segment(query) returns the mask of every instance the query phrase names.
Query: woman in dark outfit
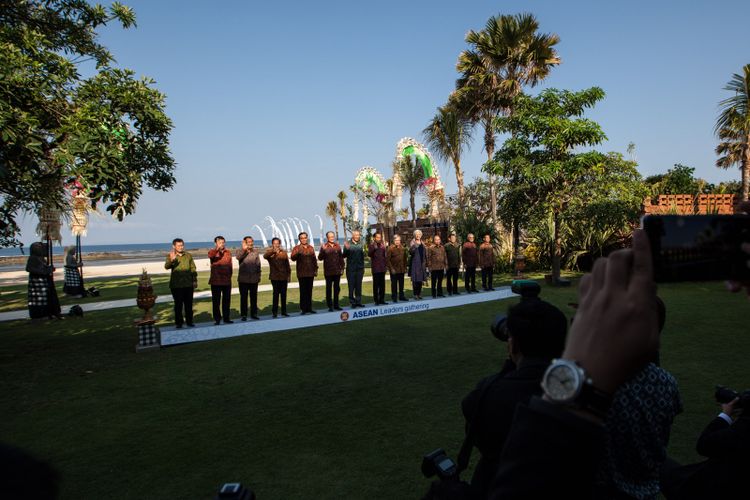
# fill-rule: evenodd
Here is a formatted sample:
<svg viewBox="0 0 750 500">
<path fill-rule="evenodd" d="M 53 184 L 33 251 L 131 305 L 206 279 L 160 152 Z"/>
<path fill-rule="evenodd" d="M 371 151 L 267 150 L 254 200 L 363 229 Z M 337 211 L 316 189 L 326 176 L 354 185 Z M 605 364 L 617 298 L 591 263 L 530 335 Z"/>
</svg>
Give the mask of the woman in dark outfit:
<svg viewBox="0 0 750 500">
<path fill-rule="evenodd" d="M 46 245 L 40 242 L 34 242 L 30 248 L 30 255 L 27 261 L 26 270 L 29 274 L 28 295 L 28 304 L 30 317 L 33 319 L 44 318 L 44 317 L 62 319 L 59 301 L 55 288 L 53 279 L 54 267 L 47 264 L 45 259 L 46 251 Z"/>
</svg>

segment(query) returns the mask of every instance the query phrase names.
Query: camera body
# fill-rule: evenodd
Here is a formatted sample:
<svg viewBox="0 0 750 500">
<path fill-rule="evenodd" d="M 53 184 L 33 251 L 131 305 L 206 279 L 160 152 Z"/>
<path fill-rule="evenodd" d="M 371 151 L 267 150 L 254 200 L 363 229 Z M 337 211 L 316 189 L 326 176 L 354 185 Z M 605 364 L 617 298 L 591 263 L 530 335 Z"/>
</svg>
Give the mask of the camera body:
<svg viewBox="0 0 750 500">
<path fill-rule="evenodd" d="M 717 384 L 714 397 L 719 404 L 726 404 L 732 401 L 736 398 L 740 398 L 735 407 L 744 411 L 750 411 L 750 390 L 746 390 L 741 393 L 730 388 Z"/>
<path fill-rule="evenodd" d="M 541 291 L 541 287 L 536 281 L 530 280 L 514 280 L 511 285 L 511 291 L 521 296 L 521 301 L 532 300 L 538 299 Z M 490 325 L 490 331 L 494 337 L 503 342 L 507 342 L 509 338 L 509 333 L 507 329 L 507 314 L 497 314 Z"/>
<path fill-rule="evenodd" d="M 458 471 L 456 463 L 448 456 L 442 448 L 439 448 L 423 456 L 421 471 L 426 478 L 430 478 L 436 476 L 442 480 L 458 480 Z"/>
<path fill-rule="evenodd" d="M 231 483 L 226 483 L 221 486 L 218 493 L 215 498 L 217 500 L 255 500 L 255 495 L 253 491 L 245 487 L 240 482 L 233 482 Z"/>
</svg>

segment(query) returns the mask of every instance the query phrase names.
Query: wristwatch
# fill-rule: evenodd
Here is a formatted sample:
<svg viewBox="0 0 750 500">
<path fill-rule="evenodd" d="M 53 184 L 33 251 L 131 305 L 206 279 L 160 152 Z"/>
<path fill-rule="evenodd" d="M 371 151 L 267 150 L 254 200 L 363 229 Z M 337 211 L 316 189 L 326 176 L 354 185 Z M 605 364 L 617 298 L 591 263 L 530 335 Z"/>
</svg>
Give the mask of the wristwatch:
<svg viewBox="0 0 750 500">
<path fill-rule="evenodd" d="M 541 385 L 547 399 L 553 403 L 575 407 L 589 411 L 602 419 L 606 418 L 612 399 L 611 395 L 596 388 L 591 379 L 582 367 L 573 361 L 565 359 L 554 359 L 543 376 Z"/>
</svg>

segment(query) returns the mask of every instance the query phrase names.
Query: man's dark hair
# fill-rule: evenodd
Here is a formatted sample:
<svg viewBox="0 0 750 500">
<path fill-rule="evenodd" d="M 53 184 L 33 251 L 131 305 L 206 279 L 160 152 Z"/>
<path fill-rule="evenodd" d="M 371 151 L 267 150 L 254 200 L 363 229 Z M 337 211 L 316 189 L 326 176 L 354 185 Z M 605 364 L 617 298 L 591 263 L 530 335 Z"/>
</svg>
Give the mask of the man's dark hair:
<svg viewBox="0 0 750 500">
<path fill-rule="evenodd" d="M 541 358 L 551 359 L 560 356 L 564 348 L 567 329 L 567 321 L 565 316 L 558 308 L 547 302 L 537 299 L 526 299 L 508 309 L 507 322 L 509 337 L 513 338 L 514 344 L 524 357 Z"/>
<path fill-rule="evenodd" d="M 172 240 L 172 245 L 174 245 L 178 243 L 184 243 L 183 239 L 179 238 L 176 238 Z"/>
<path fill-rule="evenodd" d="M 307 233 L 303 231 L 298 234 L 298 239 L 300 239 L 302 235 L 308 236 L 308 234 Z"/>
<path fill-rule="evenodd" d="M 249 239 L 254 241 L 254 238 L 251 236 L 245 236 L 243 239 L 243 241 Z"/>
<path fill-rule="evenodd" d="M 334 235 L 336 234 L 332 231 L 328 231 L 327 233 L 326 231 L 326 236 L 327 238 L 329 234 L 334 234 Z"/>
<path fill-rule="evenodd" d="M 276 237 L 273 237 L 271 241 L 272 245 L 274 241 L 279 241 L 280 244 L 281 242 L 280 238 Z"/>
<path fill-rule="evenodd" d="M 216 236 L 213 241 L 214 241 L 215 244 L 218 240 L 222 240 L 226 241 L 226 240 L 223 236 L 219 235 L 220 236 Z"/>
</svg>

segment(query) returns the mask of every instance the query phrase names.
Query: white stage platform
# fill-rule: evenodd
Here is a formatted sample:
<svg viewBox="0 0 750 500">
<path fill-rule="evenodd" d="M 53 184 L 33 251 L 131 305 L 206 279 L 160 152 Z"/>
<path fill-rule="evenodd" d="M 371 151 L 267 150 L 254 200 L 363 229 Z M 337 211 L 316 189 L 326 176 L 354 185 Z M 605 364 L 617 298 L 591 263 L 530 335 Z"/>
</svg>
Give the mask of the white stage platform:
<svg viewBox="0 0 750 500">
<path fill-rule="evenodd" d="M 179 329 L 172 327 L 161 328 L 161 345 L 165 346 L 235 337 L 247 335 L 313 327 L 345 322 L 349 323 L 361 320 L 426 311 L 505 299 L 515 296 L 509 287 L 500 287 L 494 291 L 469 294 L 464 292 L 457 296 L 447 296 L 435 299 L 429 298 L 420 301 L 411 299 L 407 302 L 390 303 L 386 305 L 365 307 L 355 309 L 347 308 L 342 311 L 329 312 L 321 309 L 315 314 L 302 315 L 298 312 L 286 317 L 273 318 L 265 315 L 258 320 L 249 320 L 245 322 L 235 319 L 233 324 L 216 325 L 212 322 L 199 324 L 192 328 L 186 327 Z"/>
</svg>

